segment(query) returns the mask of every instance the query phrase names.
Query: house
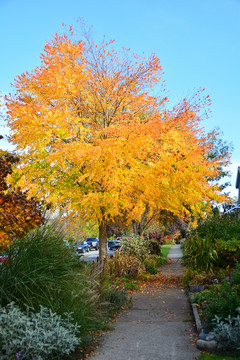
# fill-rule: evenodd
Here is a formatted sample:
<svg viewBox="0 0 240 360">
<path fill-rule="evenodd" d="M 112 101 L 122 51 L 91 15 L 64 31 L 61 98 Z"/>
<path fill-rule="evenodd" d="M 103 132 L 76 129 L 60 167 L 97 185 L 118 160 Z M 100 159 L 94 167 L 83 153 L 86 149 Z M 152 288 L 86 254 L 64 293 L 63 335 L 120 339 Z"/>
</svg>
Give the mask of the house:
<svg viewBox="0 0 240 360">
<path fill-rule="evenodd" d="M 240 166 L 238 166 L 237 172 L 236 189 L 238 189 L 238 197 L 237 204 L 224 204 L 223 209 L 224 207 L 224 214 L 225 214 L 229 213 L 233 211 L 240 210 Z M 239 219 L 240 217 L 240 211 L 239 213 Z"/>
<path fill-rule="evenodd" d="M 240 167 L 239 165 L 237 172 L 236 188 L 238 189 L 238 200 L 237 205 L 240 205 Z"/>
</svg>

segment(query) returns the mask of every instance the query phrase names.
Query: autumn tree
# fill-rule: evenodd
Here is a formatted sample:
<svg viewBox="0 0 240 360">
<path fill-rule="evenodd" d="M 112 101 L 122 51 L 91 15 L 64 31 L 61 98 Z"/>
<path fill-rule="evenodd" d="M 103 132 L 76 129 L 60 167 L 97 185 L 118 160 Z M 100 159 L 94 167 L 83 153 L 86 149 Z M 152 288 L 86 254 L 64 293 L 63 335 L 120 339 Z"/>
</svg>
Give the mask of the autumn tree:
<svg viewBox="0 0 240 360">
<path fill-rule="evenodd" d="M 209 145 L 198 126 L 200 119 L 198 112 L 204 104 L 190 105 L 186 99 L 171 111 L 161 109 L 167 98 L 153 96 L 152 91 L 155 85 L 159 84 L 162 72 L 159 59 L 154 54 L 147 59 L 139 59 L 137 55 L 131 55 L 130 50 L 124 48 L 119 53 L 112 48 L 112 41 L 96 45 L 87 34 L 84 41 L 74 39 L 72 29 L 56 35 L 45 46 L 41 66 L 29 73 L 24 73 L 16 79 L 14 85 L 15 93 L 5 97 L 8 124 L 11 129 L 11 141 L 21 153 L 21 162 L 12 177 L 12 182 L 28 187 L 31 194 L 46 199 L 69 213 L 99 222 L 100 260 L 107 256 L 106 239 L 107 221 L 121 217 L 130 223 L 132 219 L 139 220 L 148 207 L 149 217 L 157 207 L 182 214 L 185 204 L 197 211 L 201 209 L 198 203 L 217 196 L 218 188 L 210 185 L 206 182 L 206 177 L 214 176 L 216 169 L 204 156 Z"/>
<path fill-rule="evenodd" d="M 183 217 L 192 217 L 197 219 L 205 214 L 210 210 L 215 200 L 222 201 L 224 197 L 217 197 L 213 194 L 207 199 L 206 195 L 210 189 L 215 191 L 217 187 L 212 185 L 218 183 L 223 178 L 229 174 L 227 167 L 229 165 L 232 146 L 222 139 L 222 135 L 218 129 L 212 131 L 206 134 L 196 126 L 200 123 L 199 114 L 204 105 L 194 102 L 185 101 L 175 107 L 173 112 L 169 113 L 163 112 L 165 128 L 168 133 L 168 140 L 165 141 L 165 146 L 169 147 L 167 151 L 163 150 L 167 156 L 166 161 L 162 161 L 163 157 L 161 155 L 161 163 L 164 163 L 165 169 L 161 174 L 156 175 L 155 189 L 158 188 L 159 194 L 154 200 L 155 204 L 154 208 L 148 206 L 149 195 L 146 199 L 145 209 L 139 220 L 133 219 L 132 224 L 134 233 L 141 236 L 143 233 L 152 222 L 165 220 L 169 218 L 181 219 Z M 220 185 L 221 190 L 225 187 Z M 165 125 L 169 122 L 168 126 Z"/>
<path fill-rule="evenodd" d="M 40 203 L 33 198 L 27 198 L 27 192 L 23 191 L 19 188 L 15 189 L 9 187 L 6 181 L 7 175 L 12 173 L 12 165 L 17 163 L 19 160 L 17 156 L 6 151 L 0 150 L 0 251 L 6 251 L 10 245 L 17 237 L 21 237 L 36 225 L 40 225 L 44 221 L 43 210 Z"/>
<path fill-rule="evenodd" d="M 211 147 L 209 151 L 206 155 L 209 160 L 213 160 L 218 159 L 218 162 L 215 162 L 215 165 L 217 168 L 216 176 L 208 179 L 208 181 L 215 182 L 221 182 L 220 188 L 223 190 L 231 184 L 225 179 L 231 176 L 229 168 L 227 167 L 229 164 L 230 156 L 233 150 L 233 144 L 226 141 L 223 137 L 223 133 L 218 127 L 207 134 L 208 141 L 211 142 Z M 222 182 L 224 178 L 225 182 Z"/>
</svg>

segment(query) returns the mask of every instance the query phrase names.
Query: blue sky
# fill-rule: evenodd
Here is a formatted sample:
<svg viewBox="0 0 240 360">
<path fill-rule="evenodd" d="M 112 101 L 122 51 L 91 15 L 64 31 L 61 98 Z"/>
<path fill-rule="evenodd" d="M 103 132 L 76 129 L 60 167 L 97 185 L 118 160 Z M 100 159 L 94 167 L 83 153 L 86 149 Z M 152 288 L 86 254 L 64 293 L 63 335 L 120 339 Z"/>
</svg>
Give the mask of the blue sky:
<svg viewBox="0 0 240 360">
<path fill-rule="evenodd" d="M 233 186 L 229 189 L 232 195 L 236 195 L 235 187 L 237 168 L 240 164 L 240 114 L 239 110 L 240 100 L 240 0 L 123 0 L 119 1 L 107 0 L 93 0 L 89 1 L 77 0 L 43 0 L 39 1 L 27 0 L 0 0 L 0 90 L 3 94 L 11 92 L 11 84 L 16 76 L 26 71 L 30 71 L 40 64 L 40 54 L 43 50 L 45 41 L 51 38 L 51 34 L 62 30 L 62 23 L 77 26 L 77 18 L 82 17 L 93 29 L 97 42 L 105 35 L 107 39 L 115 39 L 116 46 L 130 48 L 141 55 L 144 51 L 147 56 L 154 52 L 160 59 L 165 74 L 166 86 L 171 105 L 177 103 L 184 97 L 190 97 L 198 88 L 205 88 L 212 100 L 211 118 L 201 124 L 208 130 L 218 127 L 223 131 L 223 139 L 233 143 L 234 148 L 231 169 L 233 174 L 231 180 Z M 1 140 L 1 148 L 10 146 Z M 0 132 L 4 133 L 8 130 L 0 127 Z M 1 120 L 0 126 L 4 124 Z"/>
</svg>

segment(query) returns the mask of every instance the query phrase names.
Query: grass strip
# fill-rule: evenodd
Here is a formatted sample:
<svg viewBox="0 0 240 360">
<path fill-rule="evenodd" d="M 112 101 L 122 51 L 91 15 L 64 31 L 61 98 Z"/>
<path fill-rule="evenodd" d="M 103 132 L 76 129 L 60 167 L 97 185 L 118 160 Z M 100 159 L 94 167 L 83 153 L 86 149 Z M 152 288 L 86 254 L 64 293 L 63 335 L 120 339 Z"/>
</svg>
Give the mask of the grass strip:
<svg viewBox="0 0 240 360">
<path fill-rule="evenodd" d="M 208 354 L 207 353 L 200 355 L 201 356 L 197 359 L 200 360 L 239 360 L 239 357 L 234 357 L 222 356 L 214 354 Z"/>
<path fill-rule="evenodd" d="M 162 255 L 166 258 L 167 258 L 167 256 L 172 246 L 173 245 L 162 245 L 161 248 Z"/>
</svg>

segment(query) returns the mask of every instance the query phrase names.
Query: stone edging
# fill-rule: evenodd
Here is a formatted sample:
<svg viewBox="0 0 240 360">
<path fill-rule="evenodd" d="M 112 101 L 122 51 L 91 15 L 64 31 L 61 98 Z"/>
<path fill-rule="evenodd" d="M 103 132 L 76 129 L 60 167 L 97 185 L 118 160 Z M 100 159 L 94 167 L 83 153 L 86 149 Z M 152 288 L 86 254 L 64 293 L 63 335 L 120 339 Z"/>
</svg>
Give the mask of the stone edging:
<svg viewBox="0 0 240 360">
<path fill-rule="evenodd" d="M 206 350 L 213 351 L 217 349 L 218 345 L 213 335 L 209 334 L 204 334 L 203 332 L 203 328 L 198 312 L 197 307 L 195 303 L 190 302 L 191 304 L 192 309 L 198 335 L 198 339 L 196 342 L 196 346 L 201 350 Z M 192 300 L 194 296 L 193 293 L 189 293 L 189 298 Z"/>
</svg>

